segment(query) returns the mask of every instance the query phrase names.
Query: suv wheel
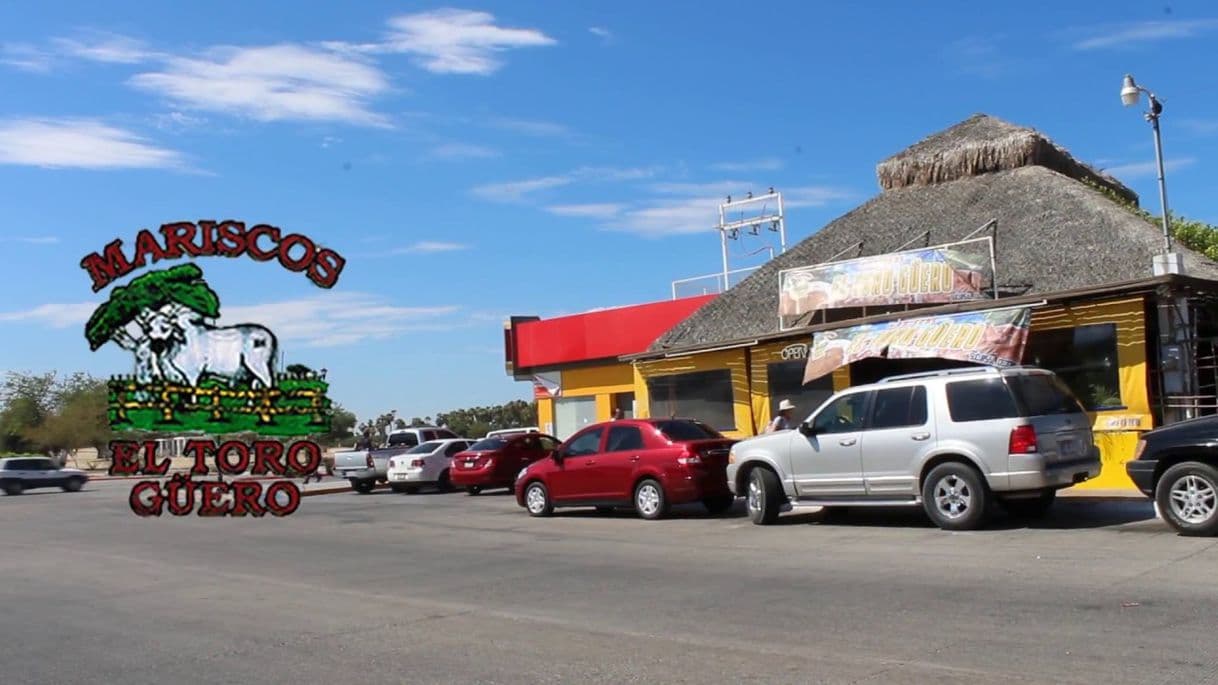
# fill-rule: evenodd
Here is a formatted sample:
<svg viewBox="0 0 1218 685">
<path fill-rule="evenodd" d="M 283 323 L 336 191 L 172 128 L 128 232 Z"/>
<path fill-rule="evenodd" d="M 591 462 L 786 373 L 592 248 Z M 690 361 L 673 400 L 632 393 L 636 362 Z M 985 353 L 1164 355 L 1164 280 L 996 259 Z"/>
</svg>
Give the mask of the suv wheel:
<svg viewBox="0 0 1218 685">
<path fill-rule="evenodd" d="M 66 492 L 77 492 L 81 490 L 84 484 L 84 479 L 78 477 L 74 477 L 69 479 L 62 485 L 62 489 Z"/>
<path fill-rule="evenodd" d="M 529 484 L 526 488 L 524 494 L 525 505 L 528 512 L 531 516 L 538 517 L 550 516 L 553 512 L 553 504 L 548 494 L 548 491 L 543 483 L 535 481 Z"/>
<path fill-rule="evenodd" d="M 360 480 L 353 479 L 350 481 L 353 489 L 360 494 L 367 494 L 371 493 L 377 483 L 374 479 Z"/>
<path fill-rule="evenodd" d="M 668 503 L 662 487 L 658 481 L 648 478 L 639 483 L 634 492 L 634 502 L 636 511 L 640 517 L 649 520 L 656 520 L 666 515 L 668 510 Z"/>
<path fill-rule="evenodd" d="M 763 467 L 756 467 L 749 474 L 746 496 L 747 508 L 750 517 L 754 524 L 761 525 L 768 525 L 773 523 L 777 520 L 782 502 L 781 487 L 776 474 L 767 468 Z"/>
<path fill-rule="evenodd" d="M 1055 501 L 1057 490 L 1047 490 L 1034 497 L 1025 499 L 1007 499 L 1001 500 L 1002 507 L 1011 515 L 1018 518 L 1036 519 L 1043 518 L 1051 508 Z"/>
<path fill-rule="evenodd" d="M 2 488 L 6 495 L 12 496 L 21 494 L 23 491 L 23 484 L 19 481 L 11 480 L 3 483 Z"/>
<path fill-rule="evenodd" d="M 936 466 L 926 478 L 923 487 L 924 508 L 931 519 L 937 526 L 945 530 L 972 530 L 980 527 L 984 524 L 989 503 L 989 494 L 978 472 L 971 466 L 956 461 Z"/>
<path fill-rule="evenodd" d="M 482 486 L 473 485 L 475 486 L 467 486 L 466 489 L 467 494 L 471 496 L 475 496 L 482 492 Z"/>
<path fill-rule="evenodd" d="M 1218 533 L 1218 468 L 1199 462 L 1184 462 L 1171 467 L 1161 477 L 1156 485 L 1155 500 L 1160 513 L 1172 528 L 1182 535 L 1191 536 L 1212 536 Z"/>
</svg>

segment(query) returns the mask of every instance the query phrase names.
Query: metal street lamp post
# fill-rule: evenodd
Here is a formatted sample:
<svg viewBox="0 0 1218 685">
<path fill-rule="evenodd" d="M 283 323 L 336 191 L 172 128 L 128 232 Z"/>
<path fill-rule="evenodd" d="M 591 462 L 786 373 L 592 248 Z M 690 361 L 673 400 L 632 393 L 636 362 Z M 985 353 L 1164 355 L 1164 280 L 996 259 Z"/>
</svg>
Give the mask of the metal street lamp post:
<svg viewBox="0 0 1218 685">
<path fill-rule="evenodd" d="M 1158 182 L 1162 215 L 1162 227 L 1164 239 L 1164 254 L 1170 254 L 1172 250 L 1172 240 L 1169 225 L 1169 217 L 1166 192 L 1164 168 L 1159 120 L 1163 107 L 1153 92 L 1137 84 L 1131 75 L 1126 74 L 1124 78 L 1120 95 L 1123 104 L 1128 107 L 1135 105 L 1139 102 L 1141 93 L 1145 93 L 1148 99 L 1150 108 L 1144 115 L 1147 121 L 1151 123 L 1154 137 Z"/>
</svg>

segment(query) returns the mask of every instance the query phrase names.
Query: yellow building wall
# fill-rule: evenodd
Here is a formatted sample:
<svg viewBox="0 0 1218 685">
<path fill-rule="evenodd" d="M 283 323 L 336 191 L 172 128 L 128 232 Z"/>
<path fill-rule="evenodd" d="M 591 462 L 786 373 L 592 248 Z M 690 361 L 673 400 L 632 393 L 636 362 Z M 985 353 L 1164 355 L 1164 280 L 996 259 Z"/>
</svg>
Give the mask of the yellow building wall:
<svg viewBox="0 0 1218 685">
<path fill-rule="evenodd" d="M 1121 398 L 1125 409 L 1091 412 L 1096 444 L 1100 449 L 1103 466 L 1100 477 L 1076 487 L 1083 489 L 1134 489 L 1123 467 L 1133 454 L 1140 433 L 1153 427 L 1147 384 L 1147 343 L 1143 297 L 1133 297 L 1108 302 L 1053 306 L 1034 311 L 1031 326 L 1033 331 L 1067 328 L 1096 324 L 1115 324 Z M 768 423 L 771 412 L 766 364 L 782 360 L 782 349 L 802 341 L 790 339 L 747 348 L 688 355 L 666 359 L 635 362 L 633 369 L 633 387 L 640 417 L 646 417 L 649 405 L 646 380 L 655 376 L 728 368 L 732 374 L 736 431 L 724 431 L 729 437 L 742 438 L 754 436 Z M 834 390 L 839 391 L 851 385 L 849 367 L 841 367 L 833 373 Z"/>
<path fill-rule="evenodd" d="M 736 438 L 748 437 L 757 434 L 751 402 L 749 375 L 745 348 L 702 353 L 662 359 L 637 362 L 634 366 L 634 381 L 633 388 L 637 405 L 636 417 L 649 418 L 650 401 L 646 380 L 656 377 L 702 371 L 725 369 L 730 370 L 733 394 L 733 412 L 736 426 L 734 430 L 721 431 L 725 436 Z"/>
<path fill-rule="evenodd" d="M 1096 444 L 1100 449 L 1103 464 L 1100 476 L 1076 487 L 1080 489 L 1135 489 L 1125 470 L 1125 463 L 1132 458 L 1140 433 L 1153 427 L 1147 379 L 1147 351 L 1145 305 L 1142 296 L 1107 302 L 1056 306 L 1033 312 L 1032 331 L 1068 328 L 1097 324 L 1115 324 L 1121 400 L 1125 408 L 1091 413 Z"/>
<path fill-rule="evenodd" d="M 611 419 L 613 394 L 634 391 L 634 377 L 631 363 L 615 363 L 602 365 L 561 370 L 561 397 L 594 397 L 596 402 L 596 421 L 606 421 Z M 544 430 L 554 431 L 554 400 L 550 398 L 539 398 L 537 402 L 539 427 Z"/>
</svg>

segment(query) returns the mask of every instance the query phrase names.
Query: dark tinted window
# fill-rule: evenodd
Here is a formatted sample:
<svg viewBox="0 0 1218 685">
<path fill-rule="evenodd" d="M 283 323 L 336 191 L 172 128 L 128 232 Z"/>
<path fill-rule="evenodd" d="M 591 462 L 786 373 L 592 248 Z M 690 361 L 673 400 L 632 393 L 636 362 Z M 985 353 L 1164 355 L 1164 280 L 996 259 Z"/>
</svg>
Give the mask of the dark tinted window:
<svg viewBox="0 0 1218 685">
<path fill-rule="evenodd" d="M 455 439 L 459 437 L 456 434 L 449 430 L 443 429 L 435 431 L 436 439 Z"/>
<path fill-rule="evenodd" d="M 869 392 L 858 392 L 840 397 L 825 407 L 813 420 L 813 426 L 817 433 L 842 433 L 862 430 L 865 408 Z"/>
<path fill-rule="evenodd" d="M 963 422 L 1017 417 L 1018 413 L 1013 397 L 1001 378 L 995 377 L 983 379 L 948 383 L 946 389 L 949 413 L 953 422 Z"/>
<path fill-rule="evenodd" d="M 469 449 L 472 451 L 488 451 L 499 450 L 505 447 L 508 443 L 505 439 L 498 437 L 491 437 L 475 442 Z"/>
<path fill-rule="evenodd" d="M 642 435 L 639 429 L 634 426 L 615 426 L 609 429 L 606 448 L 606 452 L 610 452 L 642 449 L 644 446 Z"/>
<path fill-rule="evenodd" d="M 422 443 L 410 449 L 405 453 L 409 454 L 428 454 L 434 451 L 440 447 L 440 443 L 436 441 Z"/>
<path fill-rule="evenodd" d="M 731 372 L 725 369 L 655 377 L 648 380 L 650 416 L 654 417 L 669 418 L 685 417 L 698 419 L 720 430 L 735 430 L 735 420 Z"/>
<path fill-rule="evenodd" d="M 450 443 L 448 447 L 445 450 L 445 456 L 452 456 L 466 449 L 469 443 L 459 441 L 459 442 Z"/>
<path fill-rule="evenodd" d="M 693 421 L 659 421 L 654 424 L 666 438 L 673 442 L 723 438 L 721 434 L 705 424 Z"/>
<path fill-rule="evenodd" d="M 1033 375 L 1018 375 L 1008 377 L 1008 383 L 1013 390 L 1025 416 L 1036 416 L 1080 413 L 1084 411 L 1067 386 L 1057 377 L 1046 374 L 1037 374 Z"/>
<path fill-rule="evenodd" d="M 57 464 L 53 461 L 49 459 L 35 459 L 31 467 L 36 470 L 58 470 Z"/>
<path fill-rule="evenodd" d="M 597 453 L 599 449 L 600 439 L 604 429 L 599 427 L 581 434 L 574 438 L 567 446 L 564 451 L 567 456 L 579 456 Z"/>
<path fill-rule="evenodd" d="M 771 417 L 777 413 L 777 407 L 783 399 L 791 401 L 803 416 L 807 416 L 833 395 L 833 378 L 831 374 L 816 379 L 805 385 L 802 380 L 806 367 L 806 361 L 799 359 L 767 364 L 768 393 L 770 398 Z"/>
<path fill-rule="evenodd" d="M 548 452 L 557 448 L 559 444 L 558 441 L 551 437 L 547 436 L 542 436 L 538 438 L 543 450 Z"/>
<path fill-rule="evenodd" d="M 928 418 L 925 386 L 910 387 L 879 390 L 875 393 L 870 428 L 875 429 L 895 428 L 924 425 Z"/>
<path fill-rule="evenodd" d="M 399 433 L 390 435 L 387 442 L 389 446 L 417 446 L 419 442 L 417 435 L 414 433 Z"/>
<path fill-rule="evenodd" d="M 1087 408 L 1092 409 L 1121 407 L 1119 368 L 1117 353 L 1117 330 L 1115 324 L 1097 324 L 1069 328 L 1030 332 L 1024 362 L 1055 372 Z"/>
</svg>

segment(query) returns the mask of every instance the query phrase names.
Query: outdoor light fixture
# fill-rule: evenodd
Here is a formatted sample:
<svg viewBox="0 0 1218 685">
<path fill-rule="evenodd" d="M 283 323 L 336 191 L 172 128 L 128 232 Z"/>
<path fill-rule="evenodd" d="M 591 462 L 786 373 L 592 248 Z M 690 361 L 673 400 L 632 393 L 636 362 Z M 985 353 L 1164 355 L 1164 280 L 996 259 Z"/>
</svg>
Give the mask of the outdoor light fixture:
<svg viewBox="0 0 1218 685">
<path fill-rule="evenodd" d="M 1158 180 L 1162 215 L 1162 230 L 1164 239 L 1163 264 L 1156 258 L 1156 272 L 1179 273 L 1182 265 L 1177 255 L 1172 255 L 1172 242 L 1170 230 L 1159 119 L 1163 108 L 1161 103 L 1153 92 L 1137 84 L 1131 74 L 1125 74 L 1120 94 L 1123 105 L 1127 107 L 1136 105 L 1140 100 L 1141 94 L 1145 93 L 1149 102 L 1149 109 L 1144 116 L 1152 127 L 1154 139 Z"/>
</svg>

